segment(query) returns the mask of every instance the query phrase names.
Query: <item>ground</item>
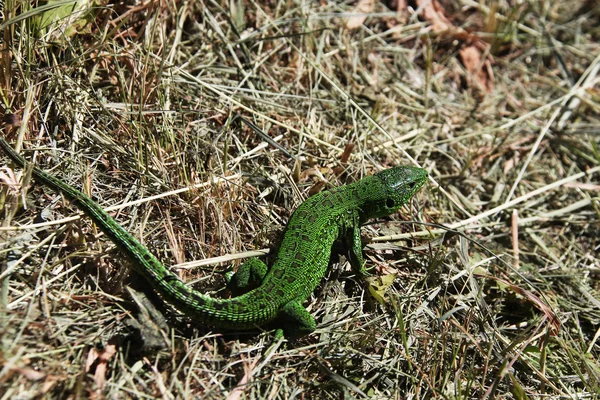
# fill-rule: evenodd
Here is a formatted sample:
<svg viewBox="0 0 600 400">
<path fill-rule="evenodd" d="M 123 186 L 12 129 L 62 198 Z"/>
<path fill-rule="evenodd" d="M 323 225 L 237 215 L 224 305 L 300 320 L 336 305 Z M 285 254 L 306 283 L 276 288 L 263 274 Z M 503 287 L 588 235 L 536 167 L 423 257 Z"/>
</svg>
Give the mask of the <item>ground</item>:
<svg viewBox="0 0 600 400">
<path fill-rule="evenodd" d="M 333 254 L 327 278 L 305 305 L 318 322 L 316 333 L 290 342 L 275 342 L 272 332 L 226 333 L 184 320 L 152 293 L 105 236 L 60 195 L 30 180 L 29 174 L 2 157 L 0 206 L 0 398 L 323 398 L 595 398 L 600 391 L 599 346 L 600 126 L 600 10 L 594 1 L 411 1 L 305 2 L 265 1 L 87 1 L 31 3 L 18 0 L 4 2 L 0 78 L 4 119 L 1 135 L 31 161 L 90 195 L 186 282 L 214 296 L 227 296 L 222 273 L 245 257 L 275 248 L 293 208 L 315 192 L 354 181 L 383 168 L 404 164 L 427 168 L 432 179 L 402 212 L 363 227 L 364 253 L 375 277 L 364 282 L 351 271 L 344 255 Z"/>
</svg>

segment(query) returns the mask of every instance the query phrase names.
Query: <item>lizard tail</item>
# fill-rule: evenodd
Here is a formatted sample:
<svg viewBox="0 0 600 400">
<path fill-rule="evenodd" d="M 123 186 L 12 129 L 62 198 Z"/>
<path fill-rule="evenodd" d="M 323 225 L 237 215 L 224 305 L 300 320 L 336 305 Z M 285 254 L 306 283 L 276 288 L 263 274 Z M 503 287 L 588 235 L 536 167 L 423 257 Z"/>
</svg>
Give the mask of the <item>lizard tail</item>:
<svg viewBox="0 0 600 400">
<path fill-rule="evenodd" d="M 266 301 L 266 297 L 262 291 L 257 289 L 238 297 L 230 299 L 216 299 L 205 295 L 189 287 L 165 266 L 143 245 L 120 225 L 94 201 L 79 190 L 48 173 L 33 165 L 32 174 L 35 180 L 61 193 L 93 220 L 96 225 L 109 237 L 132 263 L 136 271 L 144 277 L 167 302 L 193 319 L 219 327 L 238 329 L 249 329 L 273 319 L 277 311 Z M 28 163 L 25 158 L 15 151 L 4 139 L 0 136 L 0 146 L 4 151 L 15 163 L 24 168 Z"/>
</svg>

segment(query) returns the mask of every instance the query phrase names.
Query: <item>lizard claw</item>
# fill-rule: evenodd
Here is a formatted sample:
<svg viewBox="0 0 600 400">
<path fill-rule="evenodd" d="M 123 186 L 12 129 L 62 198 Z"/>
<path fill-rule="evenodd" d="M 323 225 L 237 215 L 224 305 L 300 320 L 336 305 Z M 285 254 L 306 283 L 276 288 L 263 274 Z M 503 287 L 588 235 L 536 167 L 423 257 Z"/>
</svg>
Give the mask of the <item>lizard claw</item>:
<svg viewBox="0 0 600 400">
<path fill-rule="evenodd" d="M 374 276 L 375 275 L 370 272 L 372 270 L 376 267 L 372 266 L 368 268 L 367 269 L 366 264 L 366 263 L 362 265 L 362 266 L 358 271 L 358 275 L 362 278 L 364 279 L 367 278 Z"/>
</svg>

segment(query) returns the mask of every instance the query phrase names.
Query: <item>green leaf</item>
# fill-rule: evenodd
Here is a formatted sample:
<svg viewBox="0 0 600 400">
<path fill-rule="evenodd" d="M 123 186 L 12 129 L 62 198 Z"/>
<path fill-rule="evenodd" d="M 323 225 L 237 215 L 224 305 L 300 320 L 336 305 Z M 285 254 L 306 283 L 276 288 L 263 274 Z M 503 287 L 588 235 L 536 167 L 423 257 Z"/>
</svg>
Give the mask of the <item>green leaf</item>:
<svg viewBox="0 0 600 400">
<path fill-rule="evenodd" d="M 384 275 L 384 276 L 369 278 L 368 280 L 369 284 L 368 289 L 371 294 L 380 304 L 385 305 L 387 302 L 385 295 L 390 286 L 392 285 L 396 277 L 395 274 Z"/>
</svg>

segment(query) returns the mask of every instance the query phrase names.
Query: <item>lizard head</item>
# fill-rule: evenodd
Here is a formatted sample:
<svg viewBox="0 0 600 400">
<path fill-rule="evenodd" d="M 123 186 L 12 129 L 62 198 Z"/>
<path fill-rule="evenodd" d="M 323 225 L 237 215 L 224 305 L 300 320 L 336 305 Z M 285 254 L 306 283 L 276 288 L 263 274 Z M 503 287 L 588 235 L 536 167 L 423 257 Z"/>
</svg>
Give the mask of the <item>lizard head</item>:
<svg viewBox="0 0 600 400">
<path fill-rule="evenodd" d="M 361 208 L 363 220 L 390 215 L 398 211 L 423 185 L 426 182 L 428 174 L 426 170 L 420 168 L 408 166 L 400 166 L 381 171 L 373 175 L 366 185 L 362 188 L 363 193 L 366 194 L 364 203 Z"/>
</svg>

